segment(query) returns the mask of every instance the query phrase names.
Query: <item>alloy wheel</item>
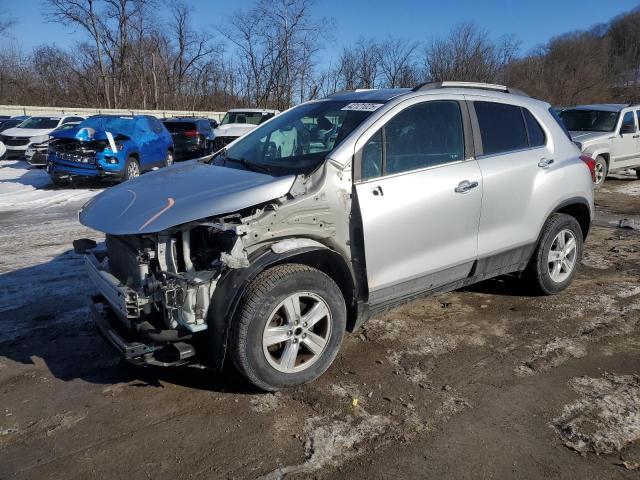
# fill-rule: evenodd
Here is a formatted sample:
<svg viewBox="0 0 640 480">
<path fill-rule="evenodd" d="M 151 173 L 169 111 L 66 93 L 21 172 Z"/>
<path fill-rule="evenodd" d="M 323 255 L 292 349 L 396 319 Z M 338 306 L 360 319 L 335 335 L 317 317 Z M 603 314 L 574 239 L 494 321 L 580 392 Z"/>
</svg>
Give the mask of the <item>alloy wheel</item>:
<svg viewBox="0 0 640 480">
<path fill-rule="evenodd" d="M 286 373 L 293 373 L 307 369 L 317 361 L 325 350 L 330 339 L 332 324 L 331 313 L 328 305 L 319 295 L 309 292 L 297 292 L 284 299 L 271 313 L 263 333 L 263 352 L 270 365 L 277 370 Z"/>
<path fill-rule="evenodd" d="M 601 162 L 596 162 L 595 167 L 595 185 L 599 185 L 604 182 L 605 176 L 605 165 Z"/>
<path fill-rule="evenodd" d="M 138 177 L 140 175 L 139 168 L 137 162 L 133 161 L 129 162 L 129 163 L 127 167 L 127 177 L 130 179 Z"/>
<path fill-rule="evenodd" d="M 548 268 L 549 274 L 552 280 L 557 283 L 561 283 L 569 277 L 575 267 L 577 256 L 577 242 L 574 234 L 571 230 L 565 229 L 559 232 L 555 237 L 551 245 L 548 255 Z"/>
</svg>

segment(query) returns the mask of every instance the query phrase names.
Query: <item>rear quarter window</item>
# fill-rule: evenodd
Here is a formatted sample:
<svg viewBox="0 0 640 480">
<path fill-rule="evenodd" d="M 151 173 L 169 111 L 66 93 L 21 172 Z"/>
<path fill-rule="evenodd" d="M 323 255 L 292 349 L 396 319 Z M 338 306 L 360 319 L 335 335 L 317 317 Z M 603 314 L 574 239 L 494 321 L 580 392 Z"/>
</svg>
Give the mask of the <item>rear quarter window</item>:
<svg viewBox="0 0 640 480">
<path fill-rule="evenodd" d="M 526 108 L 522 108 L 522 110 L 525 120 L 528 135 L 529 139 L 529 147 L 537 147 L 545 145 L 546 141 L 545 133 L 533 115 Z"/>
<path fill-rule="evenodd" d="M 525 124 L 521 108 L 517 106 L 492 102 L 473 102 L 478 120 L 482 141 L 484 155 L 490 155 L 529 148 L 529 143 Z"/>
</svg>

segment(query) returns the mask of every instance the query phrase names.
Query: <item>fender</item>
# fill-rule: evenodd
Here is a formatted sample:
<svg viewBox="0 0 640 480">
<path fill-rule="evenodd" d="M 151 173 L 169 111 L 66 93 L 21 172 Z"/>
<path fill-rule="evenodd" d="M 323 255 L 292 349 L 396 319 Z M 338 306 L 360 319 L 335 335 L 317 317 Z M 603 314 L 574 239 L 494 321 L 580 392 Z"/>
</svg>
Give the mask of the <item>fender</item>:
<svg viewBox="0 0 640 480">
<path fill-rule="evenodd" d="M 583 234 L 585 241 L 589 231 L 591 223 L 593 222 L 594 214 L 593 210 L 591 205 L 587 199 L 583 197 L 571 197 L 566 199 L 559 203 L 548 212 L 545 218 L 545 222 L 541 228 L 541 231 L 549 216 L 562 210 L 569 206 L 578 204 L 582 205 L 587 208 L 589 213 L 589 217 L 588 222 L 578 220 L 583 230 Z M 540 236 L 537 241 L 539 243 Z"/>
<path fill-rule="evenodd" d="M 609 168 L 611 165 L 610 148 L 597 145 L 593 147 L 596 148 L 588 147 L 582 152 L 588 155 L 594 159 L 600 155 L 605 155 L 608 160 Z"/>
<path fill-rule="evenodd" d="M 258 250 L 249 257 L 250 263 L 249 267 L 238 269 L 229 269 L 221 277 L 212 296 L 210 307 L 207 313 L 207 337 L 208 366 L 216 370 L 222 370 L 228 345 L 228 338 L 231 324 L 244 294 L 248 286 L 261 272 L 270 267 L 296 258 L 307 254 L 320 253 L 324 255 L 336 256 L 335 260 L 342 262 L 350 272 L 351 279 L 353 283 L 353 272 L 339 254 L 321 243 L 306 239 L 285 239 Z M 349 308 L 349 299 L 345 299 L 347 303 Z"/>
</svg>

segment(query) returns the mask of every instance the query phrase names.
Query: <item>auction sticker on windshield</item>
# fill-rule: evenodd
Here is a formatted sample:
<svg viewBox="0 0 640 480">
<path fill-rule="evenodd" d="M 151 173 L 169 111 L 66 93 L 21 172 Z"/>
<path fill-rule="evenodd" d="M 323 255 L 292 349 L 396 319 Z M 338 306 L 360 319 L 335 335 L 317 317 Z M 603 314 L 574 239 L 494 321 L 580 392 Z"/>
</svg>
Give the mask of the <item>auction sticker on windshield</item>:
<svg viewBox="0 0 640 480">
<path fill-rule="evenodd" d="M 379 108 L 384 104 L 376 103 L 350 103 L 342 108 L 341 110 L 346 111 L 364 111 L 373 112 Z"/>
</svg>

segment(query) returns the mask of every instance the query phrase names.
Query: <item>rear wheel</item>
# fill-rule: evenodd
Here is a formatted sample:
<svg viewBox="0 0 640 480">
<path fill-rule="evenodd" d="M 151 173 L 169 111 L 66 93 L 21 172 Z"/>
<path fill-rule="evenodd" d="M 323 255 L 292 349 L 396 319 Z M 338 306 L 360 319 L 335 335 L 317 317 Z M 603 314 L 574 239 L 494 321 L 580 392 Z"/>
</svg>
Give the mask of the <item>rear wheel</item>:
<svg viewBox="0 0 640 480">
<path fill-rule="evenodd" d="M 244 297 L 239 317 L 232 327 L 231 353 L 235 366 L 251 383 L 264 390 L 273 391 L 310 382 L 317 378 L 330 366 L 338 352 L 346 326 L 346 307 L 341 291 L 332 279 L 318 270 L 299 264 L 284 264 L 269 269 L 261 273 L 250 285 Z"/>
<path fill-rule="evenodd" d="M 133 157 L 128 157 L 125 165 L 124 180 L 130 180 L 139 176 L 140 176 L 140 167 L 138 161 Z"/>
<path fill-rule="evenodd" d="M 65 187 L 70 186 L 70 181 L 56 176 L 52 176 L 51 179 L 54 185 L 55 185 L 59 187 Z"/>
<path fill-rule="evenodd" d="M 604 182 L 606 178 L 608 171 L 608 166 L 605 158 L 601 156 L 597 156 L 595 160 L 595 174 L 594 187 L 599 188 Z"/>
<path fill-rule="evenodd" d="M 575 277 L 578 265 L 582 257 L 583 245 L 583 234 L 579 224 L 575 218 L 565 214 L 557 213 L 550 216 L 545 225 L 538 245 L 528 268 L 528 275 L 533 287 L 542 294 L 549 295 L 559 293 L 568 287 Z"/>
</svg>

